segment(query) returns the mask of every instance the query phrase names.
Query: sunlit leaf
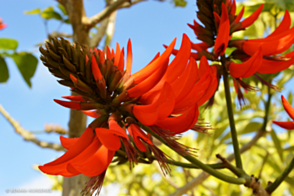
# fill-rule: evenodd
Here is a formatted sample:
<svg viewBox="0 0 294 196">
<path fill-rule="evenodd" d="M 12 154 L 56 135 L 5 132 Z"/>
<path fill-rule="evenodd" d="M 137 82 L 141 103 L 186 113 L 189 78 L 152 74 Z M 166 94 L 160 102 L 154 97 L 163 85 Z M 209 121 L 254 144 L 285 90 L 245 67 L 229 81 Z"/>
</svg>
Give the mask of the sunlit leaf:
<svg viewBox="0 0 294 196">
<path fill-rule="evenodd" d="M 18 41 L 13 39 L 7 38 L 0 38 L 0 49 L 11 50 L 15 50 L 18 46 Z"/>
<path fill-rule="evenodd" d="M 45 9 L 44 10 L 41 14 L 40 14 L 42 18 L 49 20 L 49 19 L 53 19 L 62 20 L 62 19 L 61 15 L 57 12 L 55 12 L 52 6 L 50 7 L 49 7 Z"/>
<path fill-rule="evenodd" d="M 0 56 L 0 83 L 6 82 L 7 81 L 9 77 L 9 73 L 6 62 L 5 62 L 4 58 Z"/>
<path fill-rule="evenodd" d="M 12 55 L 12 57 L 18 68 L 20 72 L 27 84 L 31 87 L 31 83 L 30 79 L 32 78 L 34 74 L 38 63 L 38 59 L 36 57 L 29 53 L 23 52 L 19 53 L 16 53 Z"/>
<path fill-rule="evenodd" d="M 180 7 L 185 7 L 187 4 L 188 3 L 184 0 L 173 0 L 175 6 Z"/>
<path fill-rule="evenodd" d="M 25 11 L 24 14 L 29 14 L 27 15 L 32 14 L 40 14 L 41 13 L 41 9 L 39 8 L 35 9 L 29 11 Z"/>
<path fill-rule="evenodd" d="M 282 162 L 283 162 L 284 158 L 283 160 L 283 152 L 282 148 L 281 143 L 275 131 L 273 129 L 270 133 L 271 136 L 273 140 L 275 146 L 277 150 L 277 152 Z"/>
<path fill-rule="evenodd" d="M 64 6 L 62 4 L 58 4 L 58 8 L 61 10 L 64 15 L 68 15 L 66 10 Z"/>
</svg>

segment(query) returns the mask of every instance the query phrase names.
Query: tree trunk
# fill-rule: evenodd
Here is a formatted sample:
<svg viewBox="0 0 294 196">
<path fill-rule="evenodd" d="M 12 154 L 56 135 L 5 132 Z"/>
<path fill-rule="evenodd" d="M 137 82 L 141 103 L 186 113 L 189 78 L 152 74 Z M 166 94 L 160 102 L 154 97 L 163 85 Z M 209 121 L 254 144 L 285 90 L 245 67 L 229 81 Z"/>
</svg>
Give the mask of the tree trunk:
<svg viewBox="0 0 294 196">
<path fill-rule="evenodd" d="M 86 17 L 84 9 L 83 0 L 63 0 L 59 3 L 62 3 L 66 9 L 69 16 L 73 31 L 73 37 L 74 41 L 82 45 L 89 46 L 89 30 L 85 29 L 82 22 L 86 19 Z M 75 138 L 80 136 L 86 128 L 87 116 L 78 110 L 70 110 L 70 119 L 68 125 L 68 134 L 70 138 Z M 80 193 L 89 179 L 89 177 L 82 175 L 71 177 L 64 177 L 63 187 L 63 191 L 62 196 L 75 196 L 80 195 Z M 74 95 L 74 93 L 71 94 Z"/>
</svg>

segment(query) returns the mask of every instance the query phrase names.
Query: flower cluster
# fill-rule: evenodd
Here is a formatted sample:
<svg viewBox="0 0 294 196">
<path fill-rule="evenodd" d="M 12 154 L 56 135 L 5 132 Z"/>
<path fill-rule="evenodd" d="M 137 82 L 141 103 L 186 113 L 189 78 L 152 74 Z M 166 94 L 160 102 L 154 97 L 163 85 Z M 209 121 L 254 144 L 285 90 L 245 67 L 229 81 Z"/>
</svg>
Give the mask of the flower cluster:
<svg viewBox="0 0 294 196">
<path fill-rule="evenodd" d="M 283 105 L 284 108 L 287 113 L 293 121 L 287 121 L 283 122 L 277 121 L 273 121 L 273 123 L 285 129 L 289 130 L 293 130 L 294 128 L 294 109 L 290 104 L 284 97 L 283 94 L 281 97 Z"/>
<path fill-rule="evenodd" d="M 129 40 L 126 51 L 117 44 L 116 50 L 108 48 L 101 50 L 96 48 L 92 49 L 77 44 L 73 44 L 62 38 L 51 38 L 39 51 L 43 54 L 40 58 L 54 76 L 60 78 L 59 83 L 69 88 L 78 95 L 62 97 L 70 101 L 55 100 L 55 102 L 65 107 L 82 111 L 87 115 L 95 118 L 79 138 L 60 138 L 62 144 L 68 151 L 56 160 L 39 167 L 44 173 L 69 177 L 81 174 L 91 177 L 85 189 L 86 194 L 100 191 L 107 168 L 111 162 L 124 163 L 129 161 L 131 167 L 140 162 L 148 163 L 157 160 L 165 174 L 169 172 L 170 158 L 154 144 L 154 137 L 161 138 L 162 142 L 181 154 L 193 154 L 196 150 L 180 144 L 177 140 L 177 135 L 192 129 L 202 128 L 196 125 L 199 113 L 198 107 L 210 100 L 209 105 L 212 104 L 214 94 L 217 88 L 222 75 L 227 78 L 228 74 L 232 76 L 240 101 L 244 100 L 240 87 L 246 90 L 255 89 L 241 80 L 253 76 L 271 87 L 259 74 L 267 74 L 280 72 L 294 63 L 294 52 L 283 55 L 278 55 L 287 50 L 294 42 L 294 27 L 290 28 L 291 22 L 289 14 L 286 10 L 283 20 L 277 29 L 265 38 L 248 40 L 244 39 L 238 40 L 232 39 L 233 33 L 247 28 L 257 19 L 262 10 L 263 4 L 251 16 L 242 20 L 244 8 L 236 15 L 236 0 L 197 0 L 198 9 L 197 16 L 202 25 L 194 21 L 193 25 L 189 24 L 201 42 L 194 44 L 184 33 L 179 51 L 174 48 L 176 41 L 175 38 L 162 54 L 158 54 L 141 70 L 132 74 L 132 60 L 133 56 L 131 41 Z M 293 118 L 294 112 L 287 101 L 282 97 L 284 106 L 289 115 Z M 278 125 L 293 128 L 293 122 L 274 122 Z M 227 57 L 225 52 L 228 47 L 237 48 Z M 171 54 L 176 55 L 170 63 L 169 59 Z M 212 67 L 208 64 L 208 60 L 213 61 Z M 236 60 L 242 62 L 236 64 Z"/>
<path fill-rule="evenodd" d="M 86 191 L 100 189 L 108 165 L 113 161 L 113 156 L 117 157 L 115 161 L 122 163 L 129 161 L 131 166 L 135 163 L 142 162 L 152 162 L 155 158 L 162 167 L 164 174 L 169 172 L 169 159 L 152 141 L 152 135 L 158 135 L 175 150 L 181 153 L 194 153 L 192 149 L 177 142 L 174 136 L 188 130 L 194 126 L 198 118 L 198 107 L 208 100 L 213 94 L 217 86 L 216 71 L 213 67 L 210 67 L 205 57 L 201 58 L 199 65 L 190 56 L 191 46 L 189 38 L 184 34 L 180 50 L 173 60 L 169 63 L 169 59 L 177 39 L 174 40 L 161 55 L 157 54 L 149 64 L 138 72 L 131 74 L 132 66 L 132 50 L 131 41 L 128 42 L 125 69 L 125 60 L 124 49 L 117 44 L 116 51 L 107 47 L 107 51 L 96 49 L 89 49 L 78 44 L 71 45 L 66 39 L 52 39 L 45 44 L 46 48 L 40 47 L 41 59 L 53 75 L 61 79 L 57 82 L 70 88 L 79 96 L 65 96 L 69 101 L 54 100 L 59 104 L 68 108 L 80 110 L 95 119 L 88 127 L 80 138 L 72 139 L 61 137 L 61 143 L 68 151 L 58 159 L 39 167 L 44 173 L 55 175 L 72 176 L 82 174 L 92 177 Z"/>
<path fill-rule="evenodd" d="M 278 55 L 280 54 L 290 48 L 290 47 L 294 42 L 294 27 L 290 28 L 291 24 L 291 19 L 288 11 L 286 11 L 282 21 L 276 30 L 265 38 L 255 39 L 240 39 L 242 40 L 232 39 L 233 33 L 245 29 L 254 23 L 262 11 L 264 5 L 262 5 L 250 16 L 242 20 L 245 7 L 236 15 L 236 4 L 235 0 L 214 1 L 215 0 L 198 0 L 197 5 L 199 9 L 197 16 L 203 25 L 201 25 L 194 20 L 194 24 L 187 24 L 192 28 L 198 39 L 203 42 L 197 43 L 191 43 L 191 48 L 197 52 L 191 52 L 191 56 L 198 60 L 203 56 L 206 56 L 209 60 L 216 61 L 220 61 L 219 57 L 222 56 L 225 60 L 225 71 L 229 73 L 233 78 L 240 102 L 244 100 L 240 87 L 242 87 L 246 90 L 252 90 L 256 89 L 243 82 L 241 78 L 246 78 L 254 76 L 263 83 L 273 88 L 275 87 L 262 78 L 261 74 L 270 74 L 279 72 L 286 69 L 294 63 L 294 52 L 282 55 Z M 233 53 L 225 58 L 225 51 L 227 47 L 234 47 L 236 48 Z M 223 73 L 224 69 L 218 69 L 218 78 L 220 78 Z M 213 52 L 209 52 L 209 47 L 213 47 Z M 176 54 L 178 50 L 174 50 L 174 54 Z M 237 63 L 237 61 L 241 61 L 241 63 Z"/>
</svg>

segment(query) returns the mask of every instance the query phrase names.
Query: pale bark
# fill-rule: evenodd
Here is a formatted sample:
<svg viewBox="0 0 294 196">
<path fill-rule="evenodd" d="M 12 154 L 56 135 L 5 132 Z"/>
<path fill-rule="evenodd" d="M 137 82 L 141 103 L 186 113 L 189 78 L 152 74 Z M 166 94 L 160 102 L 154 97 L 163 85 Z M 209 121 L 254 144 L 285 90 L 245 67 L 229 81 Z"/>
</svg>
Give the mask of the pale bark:
<svg viewBox="0 0 294 196">
<path fill-rule="evenodd" d="M 83 23 L 87 19 L 84 8 L 83 0 L 62 0 L 61 2 L 66 9 L 72 26 L 73 32 L 73 37 L 74 41 L 82 45 L 89 46 L 89 29 L 86 29 Z M 68 124 L 69 128 L 68 130 L 68 134 L 70 138 L 75 138 L 80 136 L 84 131 L 86 127 L 87 118 L 85 114 L 80 111 L 76 110 L 70 110 L 70 119 Z M 64 177 L 63 187 L 63 191 L 62 196 L 76 196 L 80 194 L 84 187 L 86 182 L 89 180 L 89 177 L 83 175 L 79 175 L 74 177 L 68 178 Z"/>
</svg>

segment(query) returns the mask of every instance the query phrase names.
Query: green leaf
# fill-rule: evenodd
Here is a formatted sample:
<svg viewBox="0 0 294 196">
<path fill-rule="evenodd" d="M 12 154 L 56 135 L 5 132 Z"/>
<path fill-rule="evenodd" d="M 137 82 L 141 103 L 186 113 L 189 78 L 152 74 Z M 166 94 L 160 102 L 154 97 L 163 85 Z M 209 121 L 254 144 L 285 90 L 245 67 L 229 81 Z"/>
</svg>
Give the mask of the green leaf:
<svg viewBox="0 0 294 196">
<path fill-rule="evenodd" d="M 8 80 L 9 76 L 9 74 L 6 62 L 5 62 L 4 58 L 0 56 L 0 83 L 6 82 Z"/>
<path fill-rule="evenodd" d="M 272 138 L 278 154 L 282 162 L 283 162 L 284 158 L 283 160 L 283 151 L 280 140 L 279 139 L 277 136 L 277 135 L 273 129 L 270 133 Z"/>
<path fill-rule="evenodd" d="M 173 0 L 174 3 L 176 7 L 185 7 L 187 3 L 185 0 Z"/>
<path fill-rule="evenodd" d="M 13 39 L 7 38 L 0 38 L 0 49 L 13 50 L 15 50 L 18 46 L 18 41 Z"/>
<path fill-rule="evenodd" d="M 24 14 L 40 14 L 41 13 L 41 9 L 39 8 L 35 9 L 29 11 L 25 11 Z"/>
<path fill-rule="evenodd" d="M 70 24 L 70 22 L 69 18 L 68 18 L 64 20 L 65 23 Z"/>
<path fill-rule="evenodd" d="M 50 19 L 62 20 L 62 18 L 60 14 L 54 11 L 53 7 L 52 6 L 47 8 L 40 14 L 42 18 L 49 20 Z"/>
<path fill-rule="evenodd" d="M 66 10 L 64 6 L 62 4 L 58 4 L 58 8 L 61 10 L 64 15 L 68 15 Z"/>
<path fill-rule="evenodd" d="M 33 76 L 36 70 L 37 64 L 38 64 L 38 60 L 36 57 L 29 53 L 23 52 L 19 53 L 16 53 L 12 55 L 12 57 L 18 68 L 24 79 L 29 86 L 30 87 L 31 87 L 31 83 L 30 80 Z"/>
</svg>

